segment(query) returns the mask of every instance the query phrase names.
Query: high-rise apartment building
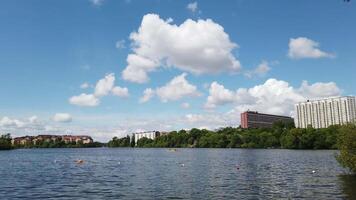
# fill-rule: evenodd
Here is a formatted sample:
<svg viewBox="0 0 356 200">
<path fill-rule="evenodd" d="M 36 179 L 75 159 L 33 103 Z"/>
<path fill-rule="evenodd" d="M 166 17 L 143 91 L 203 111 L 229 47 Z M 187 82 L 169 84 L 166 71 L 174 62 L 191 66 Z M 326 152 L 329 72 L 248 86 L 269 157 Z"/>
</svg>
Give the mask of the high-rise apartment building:
<svg viewBox="0 0 356 200">
<path fill-rule="evenodd" d="M 332 125 L 339 125 L 356 122 L 356 100 L 355 96 L 347 96 L 343 97 L 336 97 L 317 100 L 302 102 L 295 105 L 295 123 L 296 127 L 301 128 L 306 128 L 311 125 L 314 128 L 326 128 Z"/>
</svg>

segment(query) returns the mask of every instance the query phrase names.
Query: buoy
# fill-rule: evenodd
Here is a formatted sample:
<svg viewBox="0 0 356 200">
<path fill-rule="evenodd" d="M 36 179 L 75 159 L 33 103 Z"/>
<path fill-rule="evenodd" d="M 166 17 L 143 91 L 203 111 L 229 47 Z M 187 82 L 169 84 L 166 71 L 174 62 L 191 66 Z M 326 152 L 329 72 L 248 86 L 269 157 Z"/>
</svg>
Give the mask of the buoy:
<svg viewBox="0 0 356 200">
<path fill-rule="evenodd" d="M 239 165 L 236 165 L 236 169 L 239 170 L 240 169 Z"/>
<path fill-rule="evenodd" d="M 181 165 L 183 168 L 185 166 L 183 162 Z"/>
<path fill-rule="evenodd" d="M 312 173 L 316 173 L 315 169 L 314 171 L 313 169 Z"/>
</svg>

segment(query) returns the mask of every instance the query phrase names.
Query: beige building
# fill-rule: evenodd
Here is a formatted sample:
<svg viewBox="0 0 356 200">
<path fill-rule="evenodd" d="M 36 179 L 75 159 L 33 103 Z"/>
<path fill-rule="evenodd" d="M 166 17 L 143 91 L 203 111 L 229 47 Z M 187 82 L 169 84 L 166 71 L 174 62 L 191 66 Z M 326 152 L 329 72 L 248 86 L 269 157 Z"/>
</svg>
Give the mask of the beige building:
<svg viewBox="0 0 356 200">
<path fill-rule="evenodd" d="M 295 105 L 295 123 L 296 127 L 301 128 L 306 128 L 311 125 L 314 128 L 326 128 L 332 125 L 339 125 L 356 122 L 356 100 L 355 96 L 346 96 L 344 97 L 335 97 L 317 100 L 307 100 L 309 101 L 299 103 Z"/>
</svg>

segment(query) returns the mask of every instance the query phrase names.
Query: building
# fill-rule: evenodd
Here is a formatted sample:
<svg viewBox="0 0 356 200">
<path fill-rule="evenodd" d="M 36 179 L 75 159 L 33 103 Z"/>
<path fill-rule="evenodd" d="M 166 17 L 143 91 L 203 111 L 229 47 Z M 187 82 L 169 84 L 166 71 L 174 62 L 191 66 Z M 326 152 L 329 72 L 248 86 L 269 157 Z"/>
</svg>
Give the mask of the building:
<svg viewBox="0 0 356 200">
<path fill-rule="evenodd" d="M 137 141 L 142 138 L 146 138 L 154 140 L 156 137 L 160 136 L 160 132 L 158 131 L 146 131 L 148 132 L 144 132 L 134 133 L 135 143 L 136 145 L 137 143 Z"/>
<path fill-rule="evenodd" d="M 293 122 L 293 118 L 287 116 L 283 116 L 267 114 L 260 113 L 253 111 L 247 111 L 243 113 L 241 113 L 241 127 L 244 128 L 271 128 L 275 122 L 280 121 L 289 122 Z"/>
<path fill-rule="evenodd" d="M 335 97 L 317 100 L 302 102 L 295 105 L 295 114 L 296 116 L 295 121 L 296 127 L 301 128 L 306 128 L 311 125 L 314 128 L 326 128 L 332 125 L 339 125 L 356 122 L 356 100 L 355 96 L 346 96 L 344 97 Z"/>
<path fill-rule="evenodd" d="M 12 145 L 18 145 L 22 146 L 31 145 L 36 145 L 45 142 L 51 143 L 63 141 L 67 144 L 70 143 L 77 143 L 88 144 L 93 143 L 93 139 L 89 136 L 82 136 L 62 135 L 39 135 L 37 136 L 31 136 L 17 137 L 12 139 Z"/>
</svg>

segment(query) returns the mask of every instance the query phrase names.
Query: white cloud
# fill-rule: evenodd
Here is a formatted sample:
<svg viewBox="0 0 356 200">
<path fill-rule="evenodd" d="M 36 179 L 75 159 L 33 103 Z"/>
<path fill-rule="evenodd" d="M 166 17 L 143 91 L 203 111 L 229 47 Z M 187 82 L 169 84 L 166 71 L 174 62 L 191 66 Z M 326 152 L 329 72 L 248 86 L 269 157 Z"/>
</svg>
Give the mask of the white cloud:
<svg viewBox="0 0 356 200">
<path fill-rule="evenodd" d="M 0 123 L 0 127 L 23 127 L 25 124 L 25 122 L 15 119 L 12 119 L 6 116 L 5 116 L 1 118 Z"/>
<path fill-rule="evenodd" d="M 260 112 L 264 112 L 272 114 L 276 114 L 291 115 L 293 112 L 295 103 L 311 98 L 319 98 L 331 96 L 337 96 L 341 94 L 341 91 L 336 84 L 332 82 L 326 83 L 316 83 L 309 85 L 305 80 L 299 88 L 294 88 L 285 81 L 273 79 L 268 79 L 264 84 L 258 85 L 251 88 L 240 88 L 235 91 L 228 90 L 223 86 L 215 82 L 212 83 L 209 90 L 209 94 L 205 106 L 208 108 L 214 108 L 219 105 L 229 104 L 234 104 L 235 108 L 230 112 L 236 114 L 248 110 L 255 110 Z"/>
<path fill-rule="evenodd" d="M 199 96 L 200 94 L 197 90 L 196 86 L 189 83 L 185 78 L 187 74 L 185 73 L 175 77 L 168 83 L 165 86 L 157 88 L 156 91 L 157 96 L 164 102 L 177 100 L 182 98 L 184 97 L 191 96 L 189 97 Z"/>
<path fill-rule="evenodd" d="M 115 96 L 124 97 L 128 97 L 129 93 L 128 88 L 125 87 L 115 86 L 115 77 L 114 73 L 109 73 L 111 74 L 108 74 L 97 82 L 95 87 L 94 94 L 89 94 L 83 93 L 78 96 L 74 96 L 69 99 L 69 102 L 74 105 L 83 106 L 96 106 L 100 104 L 100 98 L 107 95 L 111 94 Z M 85 83 L 80 87 L 84 88 L 89 87 L 89 84 Z"/>
<path fill-rule="evenodd" d="M 187 5 L 187 9 L 194 13 L 195 12 L 196 12 L 198 8 L 198 4 L 195 0 L 195 2 L 190 3 Z"/>
<path fill-rule="evenodd" d="M 123 97 L 128 97 L 129 95 L 129 93 L 128 88 L 124 87 L 121 87 L 117 86 L 112 89 L 112 94 L 116 96 Z"/>
<path fill-rule="evenodd" d="M 325 52 L 319 49 L 319 43 L 305 37 L 300 37 L 296 38 L 291 38 L 289 42 L 289 49 L 288 56 L 293 59 L 312 58 L 335 57 L 334 56 L 334 55 L 330 53 Z"/>
<path fill-rule="evenodd" d="M 91 107 L 99 105 L 100 101 L 96 96 L 92 94 L 87 94 L 83 93 L 78 96 L 74 96 L 69 99 L 69 103 L 74 105 L 81 106 L 91 106 Z"/>
<path fill-rule="evenodd" d="M 118 49 L 124 49 L 125 47 L 125 40 L 120 40 L 116 42 L 115 47 Z"/>
<path fill-rule="evenodd" d="M 190 108 L 190 104 L 187 102 L 185 102 L 181 104 L 181 107 L 185 109 L 186 109 Z"/>
<path fill-rule="evenodd" d="M 102 79 L 100 79 L 97 83 L 95 87 L 95 90 L 94 95 L 97 97 L 105 96 L 109 94 L 113 88 L 114 87 L 115 77 L 113 73 L 107 75 Z"/>
<path fill-rule="evenodd" d="M 327 97 L 340 95 L 342 92 L 342 91 L 334 82 L 322 83 L 318 82 L 311 85 L 309 85 L 307 81 L 303 81 L 301 86 L 298 91 L 299 91 L 300 94 L 307 98 L 313 99 L 314 98 Z"/>
<path fill-rule="evenodd" d="M 56 113 L 53 117 L 53 121 L 58 122 L 67 123 L 72 121 L 72 116 L 70 114 L 66 113 Z"/>
<path fill-rule="evenodd" d="M 104 2 L 104 0 L 88 0 L 93 4 L 91 5 L 97 6 L 101 6 Z"/>
<path fill-rule="evenodd" d="M 268 73 L 271 69 L 271 68 L 268 62 L 266 61 L 262 61 L 255 69 L 251 71 L 247 71 L 245 74 L 246 77 L 251 78 L 255 76 L 259 76 L 261 77 Z"/>
<path fill-rule="evenodd" d="M 171 24 L 172 20 L 165 21 L 155 14 L 148 14 L 143 17 L 140 27 L 137 32 L 131 33 L 130 38 L 131 39 L 134 53 L 127 56 L 128 65 L 122 72 L 123 79 L 134 82 L 141 83 L 147 82 L 149 78 L 147 73 L 151 72 L 162 66 L 175 67 L 181 70 L 197 74 L 225 72 L 238 72 L 240 69 L 240 63 L 233 54 L 232 52 L 238 45 L 230 41 L 229 35 L 225 32 L 223 27 L 209 19 L 196 21 L 189 19 L 180 25 Z"/>
<path fill-rule="evenodd" d="M 148 81 L 149 79 L 147 73 L 155 70 L 155 68 L 159 66 L 159 64 L 149 59 L 139 55 L 133 54 L 129 54 L 127 58 L 128 66 L 124 69 L 122 73 L 123 79 L 133 82 L 140 83 L 144 83 Z"/>
<path fill-rule="evenodd" d="M 148 101 L 154 96 L 155 92 L 153 89 L 149 88 L 148 88 L 144 90 L 143 95 L 140 99 L 139 101 L 140 103 L 144 103 Z"/>
<path fill-rule="evenodd" d="M 82 89 L 86 89 L 90 87 L 90 85 L 86 82 L 85 82 L 81 84 L 80 87 Z"/>
<path fill-rule="evenodd" d="M 236 99 L 235 93 L 234 92 L 227 89 L 222 85 L 216 82 L 214 82 L 210 85 L 209 92 L 209 97 L 208 95 L 207 101 L 205 105 L 206 108 L 214 108 L 218 105 L 223 105 L 225 104 L 234 102 Z"/>
<path fill-rule="evenodd" d="M 37 123 L 38 121 L 38 117 L 34 115 L 35 116 L 32 116 L 27 120 L 31 123 Z"/>
</svg>

